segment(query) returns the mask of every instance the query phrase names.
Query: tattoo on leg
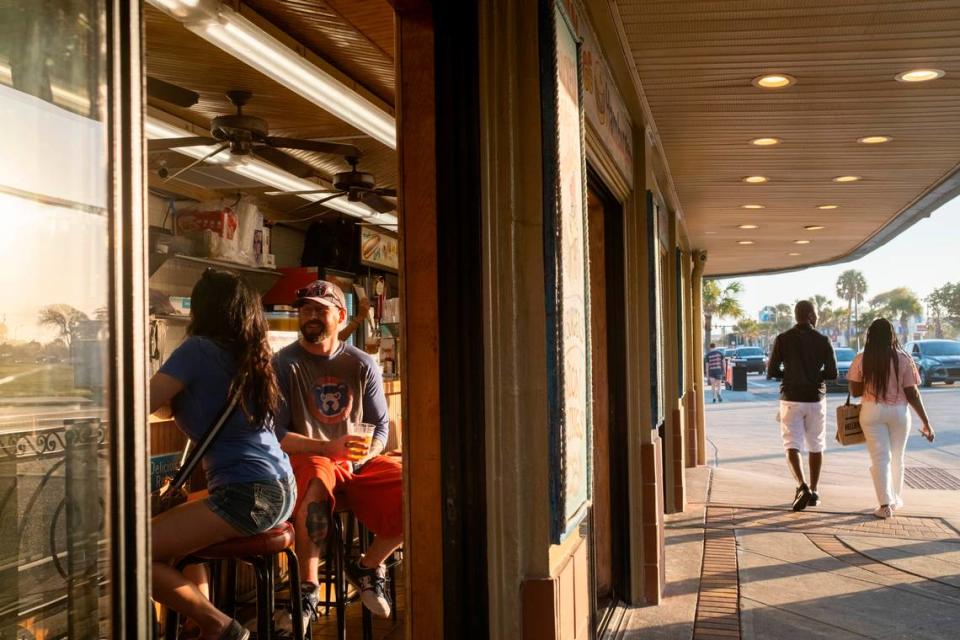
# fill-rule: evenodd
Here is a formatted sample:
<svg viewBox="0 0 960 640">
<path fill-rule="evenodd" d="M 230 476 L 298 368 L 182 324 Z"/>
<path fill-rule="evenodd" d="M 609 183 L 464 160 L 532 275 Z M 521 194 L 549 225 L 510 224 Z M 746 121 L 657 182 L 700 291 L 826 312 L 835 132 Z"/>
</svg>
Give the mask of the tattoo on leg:
<svg viewBox="0 0 960 640">
<path fill-rule="evenodd" d="M 307 505 L 306 525 L 308 536 L 315 545 L 320 546 L 325 542 L 328 534 L 330 519 L 328 506 L 326 501 L 315 501 Z"/>
</svg>

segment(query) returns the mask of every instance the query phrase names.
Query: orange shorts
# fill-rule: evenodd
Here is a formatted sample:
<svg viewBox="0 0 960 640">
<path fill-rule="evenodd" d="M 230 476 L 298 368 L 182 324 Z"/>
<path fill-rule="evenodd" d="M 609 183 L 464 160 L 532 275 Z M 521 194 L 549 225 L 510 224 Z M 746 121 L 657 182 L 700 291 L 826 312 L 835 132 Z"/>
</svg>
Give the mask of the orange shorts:
<svg viewBox="0 0 960 640">
<path fill-rule="evenodd" d="M 310 481 L 316 479 L 320 481 L 332 508 L 349 509 L 373 534 L 393 537 L 402 535 L 402 501 L 403 497 L 402 468 L 400 458 L 392 456 L 378 456 L 368 461 L 355 475 L 352 471 L 350 463 L 344 461 L 336 462 L 323 456 L 291 455 L 290 459 L 297 483 L 298 495 L 294 513 L 298 512 Z"/>
</svg>

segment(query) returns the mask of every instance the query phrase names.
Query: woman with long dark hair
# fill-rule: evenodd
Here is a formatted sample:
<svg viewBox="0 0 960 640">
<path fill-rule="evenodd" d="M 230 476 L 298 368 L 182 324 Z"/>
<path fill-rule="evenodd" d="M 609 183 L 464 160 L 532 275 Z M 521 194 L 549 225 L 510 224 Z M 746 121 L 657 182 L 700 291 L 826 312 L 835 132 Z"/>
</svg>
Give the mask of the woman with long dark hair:
<svg viewBox="0 0 960 640">
<path fill-rule="evenodd" d="M 281 450 L 273 429 L 273 419 L 278 410 L 281 397 L 272 366 L 265 319 L 258 296 L 242 279 L 228 272 L 208 269 L 193 288 L 188 336 L 150 380 L 150 412 L 156 412 L 169 404 L 178 427 L 193 441 L 199 441 L 227 407 L 235 393 L 240 399 L 202 460 L 210 496 L 183 504 L 152 518 L 153 598 L 197 623 L 203 639 L 246 640 L 250 633 L 211 604 L 194 582 L 170 565 L 173 560 L 194 551 L 230 538 L 252 535 L 272 528 L 290 517 L 295 500 L 296 487 L 288 458 Z"/>
<path fill-rule="evenodd" d="M 848 375 L 850 393 L 856 397 L 863 397 L 860 413 L 860 423 L 864 433 L 872 464 L 870 468 L 879 505 L 873 514 L 880 518 L 892 517 L 895 509 L 902 506 L 902 492 L 904 473 L 904 457 L 911 421 L 908 404 L 915 410 L 922 422 L 921 433 L 928 441 L 933 442 L 934 434 L 917 387 L 921 380 L 912 358 L 901 349 L 891 323 L 883 318 L 877 318 L 869 327 L 863 352 L 854 357 Z"/>
</svg>

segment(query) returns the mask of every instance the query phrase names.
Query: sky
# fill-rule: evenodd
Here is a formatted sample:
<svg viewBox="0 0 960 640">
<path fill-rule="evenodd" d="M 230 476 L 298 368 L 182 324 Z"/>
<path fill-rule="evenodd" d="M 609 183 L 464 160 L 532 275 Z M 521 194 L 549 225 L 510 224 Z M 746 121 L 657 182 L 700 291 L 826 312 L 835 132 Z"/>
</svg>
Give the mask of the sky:
<svg viewBox="0 0 960 640">
<path fill-rule="evenodd" d="M 930 217 L 920 221 L 886 244 L 860 259 L 834 265 L 810 268 L 790 273 L 734 278 L 744 286 L 739 299 L 748 317 L 756 320 L 761 307 L 779 303 L 793 304 L 794 300 L 819 294 L 826 296 L 834 302 L 834 307 L 845 307 L 846 303 L 836 296 L 836 280 L 844 270 L 856 269 L 862 272 L 867 284 L 866 300 L 884 291 L 903 286 L 913 290 L 922 301 L 931 291 L 947 282 L 960 282 L 960 196 L 936 210 Z M 723 286 L 732 280 L 726 279 L 718 281 Z M 733 322 L 729 318 L 722 322 Z"/>
</svg>

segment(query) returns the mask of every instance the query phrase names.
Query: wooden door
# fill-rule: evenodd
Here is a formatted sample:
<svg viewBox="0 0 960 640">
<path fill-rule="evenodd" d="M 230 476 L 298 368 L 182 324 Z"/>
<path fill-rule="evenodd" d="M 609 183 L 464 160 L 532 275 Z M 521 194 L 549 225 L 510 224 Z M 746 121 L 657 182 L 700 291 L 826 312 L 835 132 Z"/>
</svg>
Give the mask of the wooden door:
<svg viewBox="0 0 960 640">
<path fill-rule="evenodd" d="M 603 203 L 591 189 L 588 194 L 590 269 L 591 299 L 590 303 L 592 347 L 593 407 L 593 519 L 594 571 L 597 602 L 601 605 L 613 596 L 613 551 L 611 525 L 610 446 L 610 419 L 607 338 L 608 333 L 604 212 Z"/>
</svg>

